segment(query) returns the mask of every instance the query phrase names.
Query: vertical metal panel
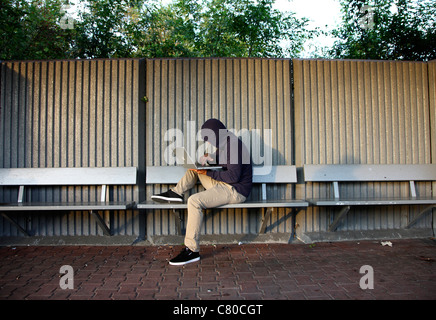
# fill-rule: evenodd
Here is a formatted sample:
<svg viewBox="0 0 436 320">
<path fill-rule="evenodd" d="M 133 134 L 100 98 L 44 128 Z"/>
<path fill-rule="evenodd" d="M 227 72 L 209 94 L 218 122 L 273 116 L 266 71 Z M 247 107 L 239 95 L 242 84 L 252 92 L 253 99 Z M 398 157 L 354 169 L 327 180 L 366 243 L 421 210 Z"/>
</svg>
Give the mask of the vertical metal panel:
<svg viewBox="0 0 436 320">
<path fill-rule="evenodd" d="M 429 87 L 429 108 L 431 123 L 431 150 L 432 154 L 431 156 L 433 165 L 436 161 L 436 59 L 428 63 Z M 433 225 L 433 231 L 436 227 L 436 210 L 433 209 L 432 217 Z M 432 186 L 433 196 L 436 196 L 436 182 L 434 182 Z"/>
<path fill-rule="evenodd" d="M 429 85 L 429 109 L 431 121 L 431 139 L 432 163 L 436 163 L 436 60 L 428 62 Z M 434 188 L 433 191 L 436 192 L 436 188 Z"/>
<path fill-rule="evenodd" d="M 206 120 L 213 117 L 219 119 L 229 128 L 237 131 L 259 129 L 263 139 L 263 129 L 272 129 L 273 164 L 291 164 L 293 155 L 291 81 L 291 61 L 276 59 L 153 59 L 147 61 L 146 89 L 148 98 L 146 119 L 147 127 L 147 148 L 146 152 L 147 166 L 166 165 L 164 154 L 168 146 L 175 141 L 171 136 L 169 141 L 165 141 L 165 134 L 171 129 L 181 130 L 184 140 L 179 142 L 188 147 L 195 147 L 196 132 Z M 205 215 L 203 233 L 215 234 L 257 233 L 259 228 L 260 212 L 247 210 L 214 210 Z M 174 220 L 169 211 L 154 211 L 149 217 L 147 224 L 147 235 L 175 234 Z M 290 232 L 292 228 L 289 217 L 282 208 L 272 216 L 273 227 L 267 232 Z M 271 186 L 270 195 L 283 196 L 293 196 L 291 186 Z M 147 190 L 147 198 L 153 193 L 165 190 L 170 186 L 150 186 Z M 253 197 L 259 196 L 259 190 L 253 190 Z"/>
<path fill-rule="evenodd" d="M 251 130 L 251 142 L 256 128 L 263 137 L 263 129 L 272 129 L 273 164 L 338 163 L 434 163 L 436 158 L 436 106 L 435 61 L 428 63 L 405 62 L 297 60 L 292 61 L 276 59 L 158 59 L 145 59 L 5 62 L 1 64 L 0 101 L 0 167 L 138 166 L 140 174 L 138 187 L 115 188 L 114 198 L 141 200 L 145 199 L 143 179 L 145 165 L 165 165 L 164 151 L 172 141 L 165 141 L 164 136 L 170 129 L 179 129 L 184 135 L 183 143 L 189 147 L 188 135 L 194 136 L 204 120 L 213 117 L 219 118 L 230 128 Z M 39 235 L 88 235 L 101 234 L 95 222 L 82 212 L 18 216 L 19 221 Z M 356 209 L 340 230 L 369 230 L 401 227 L 417 212 L 413 207 Z M 256 233 L 259 227 L 260 213 L 247 210 L 217 210 L 206 215 L 203 233 Z M 93 187 L 27 188 L 26 197 L 32 201 L 97 200 L 99 190 Z M 408 194 L 408 184 L 357 184 L 342 185 L 341 194 Z M 298 225 L 304 231 L 325 231 L 333 216 L 332 210 L 317 208 L 298 215 Z M 111 215 L 116 234 L 139 234 L 144 231 L 137 212 L 106 213 L 105 220 Z M 171 234 L 175 232 L 174 221 L 169 211 L 150 214 L 147 225 L 149 234 Z M 328 195 L 331 187 L 321 184 L 305 185 L 300 183 L 296 188 L 298 198 Z M 269 232 L 290 232 L 292 227 L 289 217 L 282 209 L 272 215 Z M 294 186 L 271 186 L 268 191 L 272 197 L 294 196 Z M 13 201 L 19 192 L 15 188 L 2 188 L 0 201 Z M 0 234 L 6 236 L 19 234 L 5 221 L 0 219 Z M 418 184 L 420 195 L 435 192 L 429 184 Z M 147 187 L 146 197 L 169 186 Z M 417 227 L 429 227 L 431 216 L 418 221 Z M 292 82 L 295 87 L 295 108 L 292 102 Z M 144 96 L 147 101 L 146 108 L 140 101 Z M 259 190 L 253 190 L 253 197 L 259 196 Z"/>
<path fill-rule="evenodd" d="M 411 62 L 332 60 L 294 60 L 296 136 L 296 165 L 312 164 L 410 164 L 431 163 L 431 137 L 430 120 L 427 63 Z M 368 230 L 404 227 L 419 208 L 400 207 L 355 208 L 338 230 Z M 409 195 L 408 183 L 396 183 L 392 184 L 380 183 L 352 183 L 341 185 L 341 194 L 346 195 L 370 196 L 374 195 Z M 334 209 L 324 208 L 310 208 L 305 215 L 299 215 L 298 224 L 301 232 L 316 231 L 324 231 L 333 218 Z M 330 185 L 310 183 L 297 186 L 297 197 L 307 198 L 330 195 Z M 431 195 L 431 183 L 419 183 L 419 191 L 421 195 Z M 430 227 L 430 218 L 424 218 L 416 225 L 420 227 Z"/>
<path fill-rule="evenodd" d="M 23 61 L 5 62 L 1 64 L 1 86 L 0 167 L 83 167 L 106 166 L 135 166 L 144 171 L 143 155 L 144 139 L 143 123 L 144 118 L 141 114 L 144 108 L 140 101 L 140 94 L 144 95 L 143 78 L 144 60 L 124 60 L 60 61 Z M 102 234 L 95 222 L 86 212 L 72 212 L 70 213 L 46 213 L 24 214 L 17 216 L 21 224 L 26 226 L 36 235 L 98 235 Z M 63 201 L 98 200 L 99 187 L 77 187 L 47 188 L 26 188 L 26 199 L 33 201 Z M 136 234 L 140 233 L 137 212 L 105 212 L 104 218 L 108 223 L 111 218 L 115 234 Z M 115 187 L 113 192 L 115 200 L 139 200 L 141 185 L 140 181 L 138 186 L 130 187 Z M 0 201 L 16 201 L 17 188 L 3 188 L 0 197 Z M 16 230 L 1 218 L 0 223 L 0 233 L 5 236 L 18 235 Z"/>
</svg>

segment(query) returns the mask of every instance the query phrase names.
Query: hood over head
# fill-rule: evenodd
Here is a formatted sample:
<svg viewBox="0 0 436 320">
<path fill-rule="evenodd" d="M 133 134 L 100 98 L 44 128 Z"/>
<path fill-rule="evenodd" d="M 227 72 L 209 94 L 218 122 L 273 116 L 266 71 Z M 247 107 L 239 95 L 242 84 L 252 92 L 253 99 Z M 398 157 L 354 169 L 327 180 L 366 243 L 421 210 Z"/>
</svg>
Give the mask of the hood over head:
<svg viewBox="0 0 436 320">
<path fill-rule="evenodd" d="M 219 139 L 221 134 L 221 138 L 225 138 L 227 135 L 228 130 L 225 126 L 220 120 L 212 118 L 208 120 L 202 125 L 201 130 L 201 134 L 203 138 L 204 141 L 206 141 L 210 142 L 213 146 L 218 147 L 220 146 L 220 142 L 224 139 Z"/>
</svg>

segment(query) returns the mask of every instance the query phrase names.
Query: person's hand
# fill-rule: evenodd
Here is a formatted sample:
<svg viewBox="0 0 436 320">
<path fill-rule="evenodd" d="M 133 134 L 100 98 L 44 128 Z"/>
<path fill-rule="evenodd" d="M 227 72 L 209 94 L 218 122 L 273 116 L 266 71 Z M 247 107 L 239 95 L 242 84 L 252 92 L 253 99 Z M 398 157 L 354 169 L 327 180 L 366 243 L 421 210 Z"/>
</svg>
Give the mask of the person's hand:
<svg viewBox="0 0 436 320">
<path fill-rule="evenodd" d="M 213 157 L 212 159 L 208 154 L 204 154 L 206 155 L 201 156 L 199 160 L 200 164 L 203 166 L 205 165 L 207 161 L 214 161 Z"/>
<path fill-rule="evenodd" d="M 202 170 L 192 169 L 188 169 L 194 171 L 198 174 L 202 174 L 206 175 L 207 174 L 207 170 Z"/>
</svg>

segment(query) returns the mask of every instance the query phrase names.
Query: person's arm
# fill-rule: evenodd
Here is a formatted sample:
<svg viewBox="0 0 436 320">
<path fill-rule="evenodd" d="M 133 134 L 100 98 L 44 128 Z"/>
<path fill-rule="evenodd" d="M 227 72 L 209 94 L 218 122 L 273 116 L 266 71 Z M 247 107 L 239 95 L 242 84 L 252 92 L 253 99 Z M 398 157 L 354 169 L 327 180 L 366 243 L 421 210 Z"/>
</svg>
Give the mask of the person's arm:
<svg viewBox="0 0 436 320">
<path fill-rule="evenodd" d="M 221 181 L 229 184 L 233 184 L 239 182 L 240 180 L 241 175 L 242 171 L 242 165 L 240 164 L 227 164 L 222 171 L 220 170 L 207 170 L 207 175 L 212 178 L 218 181 Z"/>
</svg>

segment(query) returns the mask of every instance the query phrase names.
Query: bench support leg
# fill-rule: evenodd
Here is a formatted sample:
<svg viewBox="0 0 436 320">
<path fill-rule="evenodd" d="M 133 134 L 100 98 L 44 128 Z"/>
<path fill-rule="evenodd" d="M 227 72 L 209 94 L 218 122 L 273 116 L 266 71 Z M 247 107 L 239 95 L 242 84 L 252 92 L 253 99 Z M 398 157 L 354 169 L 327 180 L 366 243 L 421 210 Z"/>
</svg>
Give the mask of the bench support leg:
<svg viewBox="0 0 436 320">
<path fill-rule="evenodd" d="M 350 210 L 350 206 L 345 206 L 345 207 L 341 209 L 341 210 L 331 225 L 329 226 L 328 231 L 331 232 L 335 231 L 337 227 L 341 221 L 346 215 L 349 211 Z"/>
<path fill-rule="evenodd" d="M 261 233 L 265 233 L 266 227 L 269 220 L 269 218 L 271 214 L 272 213 L 274 208 L 267 208 L 267 210 L 264 215 L 261 222 L 261 226 L 259 231 L 259 235 Z"/>
<path fill-rule="evenodd" d="M 91 211 L 90 210 L 90 214 L 95 218 L 98 225 L 102 228 L 104 235 L 111 236 L 111 232 L 110 230 L 103 219 L 98 213 L 99 212 Z"/>
<path fill-rule="evenodd" d="M 265 233 L 265 232 L 269 219 L 271 215 L 274 210 L 274 208 L 267 208 L 267 210 L 264 215 L 261 221 L 261 226 L 259 231 L 259 235 L 261 233 Z M 293 229 L 291 237 L 292 239 L 295 234 L 295 230 L 296 218 L 297 214 L 301 211 L 301 209 L 293 208 L 291 212 L 292 216 L 292 223 Z"/>
<path fill-rule="evenodd" d="M 27 236 L 30 236 L 30 234 L 15 221 L 11 218 L 5 213 L 1 213 L 1 214 L 7 221 L 13 225 L 21 232 Z"/>
<path fill-rule="evenodd" d="M 172 209 L 175 219 L 175 223 L 176 231 L 177 235 L 181 235 L 182 234 L 181 229 L 181 217 L 179 212 L 174 209 Z"/>
<path fill-rule="evenodd" d="M 419 219 L 425 214 L 429 212 L 434 208 L 436 208 L 436 205 L 430 205 L 423 210 L 410 221 L 406 227 L 406 229 L 409 228 Z"/>
<path fill-rule="evenodd" d="M 297 215 L 302 209 L 293 208 L 291 213 L 292 215 L 292 229 L 291 236 L 289 240 L 289 243 L 294 239 L 296 238 L 296 219 Z"/>
</svg>

